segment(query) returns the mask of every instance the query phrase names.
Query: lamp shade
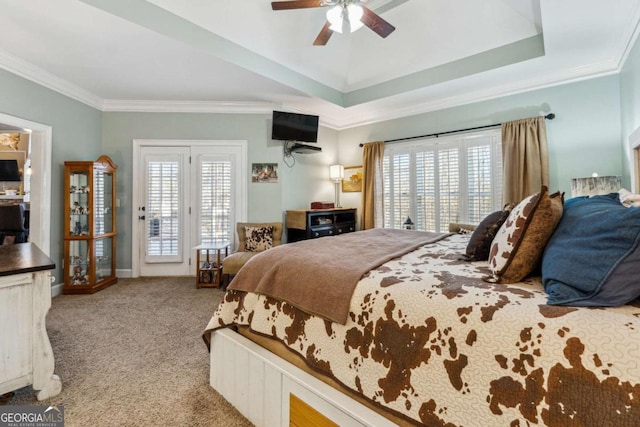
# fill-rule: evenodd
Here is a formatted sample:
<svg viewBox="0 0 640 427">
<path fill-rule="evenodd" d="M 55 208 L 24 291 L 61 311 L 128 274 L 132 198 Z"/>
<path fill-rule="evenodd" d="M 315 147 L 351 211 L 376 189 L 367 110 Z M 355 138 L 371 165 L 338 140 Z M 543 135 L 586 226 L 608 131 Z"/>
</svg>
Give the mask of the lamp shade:
<svg viewBox="0 0 640 427">
<path fill-rule="evenodd" d="M 350 32 L 354 32 L 363 27 L 361 20 L 363 16 L 363 10 L 361 6 L 352 4 L 346 6 L 339 4 L 327 10 L 326 17 L 330 24 L 330 29 L 335 32 L 342 33 L 345 28 Z"/>
<path fill-rule="evenodd" d="M 330 29 L 335 32 L 342 33 L 343 31 L 342 26 L 343 28 L 343 8 L 339 4 L 328 10 L 326 14 L 327 19 L 331 25 Z"/>
<path fill-rule="evenodd" d="M 330 168 L 330 179 L 335 181 L 339 181 L 343 179 L 344 177 L 344 166 L 339 164 L 335 164 L 337 165 L 331 165 Z"/>
<path fill-rule="evenodd" d="M 361 20 L 363 16 L 363 11 L 362 7 L 358 5 L 350 4 L 347 8 L 350 27 L 350 32 L 354 32 L 363 27 Z"/>
</svg>

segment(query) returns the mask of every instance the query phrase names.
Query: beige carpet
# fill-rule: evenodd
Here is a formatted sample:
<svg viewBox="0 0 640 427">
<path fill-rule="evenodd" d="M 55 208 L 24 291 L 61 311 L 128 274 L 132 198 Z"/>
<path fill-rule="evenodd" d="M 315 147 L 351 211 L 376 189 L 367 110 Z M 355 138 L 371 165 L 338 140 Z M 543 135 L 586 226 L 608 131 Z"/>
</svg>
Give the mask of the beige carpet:
<svg viewBox="0 0 640 427">
<path fill-rule="evenodd" d="M 222 291 L 215 289 L 196 289 L 194 277 L 182 278 L 119 279 L 118 284 L 92 295 L 66 295 L 55 297 L 46 322 L 56 361 L 56 371 L 63 383 L 61 395 L 39 403 L 31 386 L 19 390 L 7 405 L 64 405 L 66 427 L 103 426 L 252 426 L 249 422 L 209 386 L 209 356 L 201 335 L 222 295 Z"/>
</svg>

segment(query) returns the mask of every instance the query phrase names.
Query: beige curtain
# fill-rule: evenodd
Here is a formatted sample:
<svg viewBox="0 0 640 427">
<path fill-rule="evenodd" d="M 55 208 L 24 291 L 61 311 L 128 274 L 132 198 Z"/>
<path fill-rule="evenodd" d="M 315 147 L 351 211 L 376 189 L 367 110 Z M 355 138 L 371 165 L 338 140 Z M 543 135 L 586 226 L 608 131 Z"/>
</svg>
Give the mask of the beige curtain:
<svg viewBox="0 0 640 427">
<path fill-rule="evenodd" d="M 361 215 L 361 229 L 364 230 L 379 227 L 383 227 L 384 222 L 383 215 L 383 204 L 382 190 L 383 186 L 382 173 L 382 166 L 384 151 L 384 141 L 363 143 L 363 181 L 362 192 Z"/>
<path fill-rule="evenodd" d="M 523 119 L 502 124 L 503 185 L 503 203 L 518 202 L 530 195 L 540 191 L 542 185 L 549 186 L 548 146 L 545 121 L 545 117 L 534 117 L 536 118 Z"/>
</svg>

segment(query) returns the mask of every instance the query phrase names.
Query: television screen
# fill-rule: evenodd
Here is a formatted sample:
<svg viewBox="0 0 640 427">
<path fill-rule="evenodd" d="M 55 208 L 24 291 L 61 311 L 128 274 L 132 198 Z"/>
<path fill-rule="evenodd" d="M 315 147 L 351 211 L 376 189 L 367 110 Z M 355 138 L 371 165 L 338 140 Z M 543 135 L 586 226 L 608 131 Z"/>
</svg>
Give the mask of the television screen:
<svg viewBox="0 0 640 427">
<path fill-rule="evenodd" d="M 317 142 L 317 136 L 319 120 L 319 116 L 277 111 L 273 111 L 272 138 L 274 140 L 309 142 L 313 143 Z"/>
<path fill-rule="evenodd" d="M 18 164 L 17 160 L 12 160 L 0 159 L 0 181 L 21 181 L 21 177 L 19 171 Z"/>
</svg>

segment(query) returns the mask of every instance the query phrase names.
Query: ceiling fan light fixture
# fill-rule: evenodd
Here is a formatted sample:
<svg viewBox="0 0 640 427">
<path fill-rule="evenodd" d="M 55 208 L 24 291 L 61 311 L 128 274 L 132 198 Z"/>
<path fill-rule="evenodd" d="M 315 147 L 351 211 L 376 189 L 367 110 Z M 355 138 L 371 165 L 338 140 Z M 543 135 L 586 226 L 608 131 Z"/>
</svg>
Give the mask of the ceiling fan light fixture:
<svg viewBox="0 0 640 427">
<path fill-rule="evenodd" d="M 335 32 L 342 33 L 343 31 L 343 25 L 344 21 L 343 14 L 343 9 L 341 5 L 337 5 L 327 10 L 326 17 L 329 23 L 331 24 L 330 29 Z"/>
<path fill-rule="evenodd" d="M 348 20 L 350 25 L 350 32 L 354 32 L 363 27 L 364 25 L 361 20 L 363 16 L 363 10 L 361 6 L 353 4 L 349 4 L 347 7 L 348 16 Z"/>
<path fill-rule="evenodd" d="M 326 16 L 330 24 L 330 29 L 335 32 L 342 33 L 346 30 L 348 32 L 354 32 L 363 27 L 364 25 L 361 21 L 364 12 L 361 6 L 353 4 L 346 5 L 342 4 L 338 4 L 327 11 Z"/>
</svg>

